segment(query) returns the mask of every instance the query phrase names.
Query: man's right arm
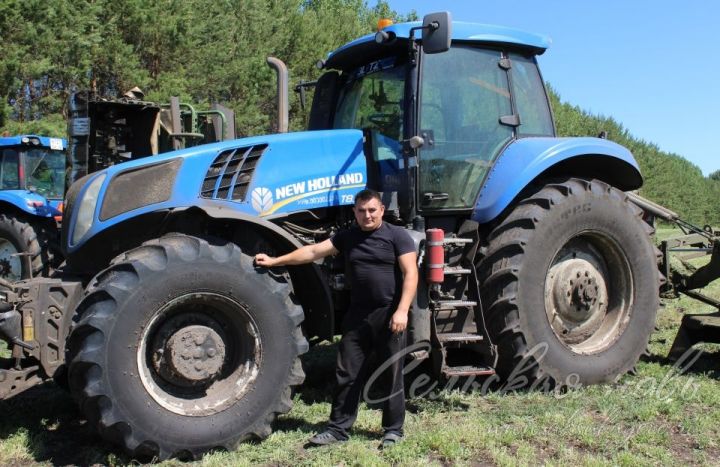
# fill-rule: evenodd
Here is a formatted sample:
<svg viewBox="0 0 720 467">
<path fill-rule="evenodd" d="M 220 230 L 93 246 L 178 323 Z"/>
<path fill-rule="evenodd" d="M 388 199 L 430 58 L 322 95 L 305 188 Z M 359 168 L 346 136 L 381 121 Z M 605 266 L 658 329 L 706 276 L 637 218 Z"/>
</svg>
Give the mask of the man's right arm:
<svg viewBox="0 0 720 467">
<path fill-rule="evenodd" d="M 256 265 L 264 267 L 269 267 L 291 265 L 297 265 L 310 263 L 327 256 L 336 254 L 339 252 L 334 246 L 331 240 L 327 239 L 320 243 L 304 246 L 293 251 L 285 255 L 278 257 L 271 257 L 266 254 L 262 253 L 255 255 L 255 261 Z"/>
</svg>

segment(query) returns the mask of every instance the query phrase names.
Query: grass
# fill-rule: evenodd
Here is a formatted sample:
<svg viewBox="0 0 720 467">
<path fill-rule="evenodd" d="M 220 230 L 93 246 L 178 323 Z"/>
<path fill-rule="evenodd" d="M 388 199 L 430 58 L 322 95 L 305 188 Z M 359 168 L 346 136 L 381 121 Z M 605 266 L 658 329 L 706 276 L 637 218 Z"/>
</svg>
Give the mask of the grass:
<svg viewBox="0 0 720 467">
<path fill-rule="evenodd" d="M 657 327 L 649 346 L 650 355 L 638 364 L 636 374 L 623 377 L 617 384 L 576 389 L 564 393 L 522 392 L 463 392 L 453 388 L 433 391 L 427 397 L 409 399 L 405 441 L 386 451 L 376 449 L 381 436 L 379 411 L 362 406 L 351 441 L 340 445 L 317 449 L 304 449 L 307 438 L 323 427 L 330 408 L 328 382 L 332 378 L 334 345 L 316 346 L 305 358 L 307 381 L 295 396 L 294 410 L 276 420 L 273 434 L 263 442 L 242 444 L 237 451 L 212 453 L 194 464 L 201 466 L 252 465 L 493 465 L 504 466 L 525 465 L 590 466 L 613 465 L 717 465 L 720 453 L 720 354 L 714 346 L 705 346 L 706 352 L 690 371 L 680 374 L 665 358 L 672 343 L 683 312 L 707 312 L 712 310 L 685 297 L 667 302 L 658 314 Z M 102 441 L 83 421 L 69 396 L 52 384 L 31 390 L 0 405 L 0 464 L 91 464 L 120 465 L 133 462 Z M 702 291 L 712 296 L 720 297 L 719 281 Z M 162 465 L 182 465 L 180 461 L 168 461 Z M 658 236 L 671 234 L 660 230 Z"/>
</svg>

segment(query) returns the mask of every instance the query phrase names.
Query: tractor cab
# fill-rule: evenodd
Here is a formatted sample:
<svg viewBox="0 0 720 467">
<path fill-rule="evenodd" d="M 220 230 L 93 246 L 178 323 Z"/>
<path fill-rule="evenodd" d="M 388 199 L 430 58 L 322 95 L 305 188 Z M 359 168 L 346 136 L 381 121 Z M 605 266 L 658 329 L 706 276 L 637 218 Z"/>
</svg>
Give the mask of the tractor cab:
<svg viewBox="0 0 720 467">
<path fill-rule="evenodd" d="M 33 192 L 49 200 L 51 204 L 56 206 L 63 199 L 66 161 L 65 152 L 65 141 L 59 138 L 52 138 L 29 135 L 0 138 L 0 187 L 3 191 L 12 190 Z"/>
<path fill-rule="evenodd" d="M 318 79 L 308 129 L 349 128 L 362 129 L 364 133 L 369 186 L 383 192 L 389 207 L 397 200 L 401 217 L 408 220 L 418 213 L 425 215 L 451 211 L 472 211 L 483 183 L 494 161 L 512 141 L 522 137 L 554 136 L 555 132 L 548 97 L 535 59 L 550 43 L 545 37 L 501 27 L 478 24 L 451 22 L 448 13 L 430 15 L 421 22 L 385 26 L 375 34 L 360 38 L 332 52 L 322 66 L 328 71 Z"/>
<path fill-rule="evenodd" d="M 64 139 L 32 135 L 0 137 L 0 278 L 7 280 L 27 279 L 41 273 L 48 273 L 49 267 L 55 265 L 56 238 L 54 234 L 61 222 L 66 162 L 65 150 L 66 144 Z M 46 247 L 44 252 L 41 248 L 41 242 Z"/>
</svg>

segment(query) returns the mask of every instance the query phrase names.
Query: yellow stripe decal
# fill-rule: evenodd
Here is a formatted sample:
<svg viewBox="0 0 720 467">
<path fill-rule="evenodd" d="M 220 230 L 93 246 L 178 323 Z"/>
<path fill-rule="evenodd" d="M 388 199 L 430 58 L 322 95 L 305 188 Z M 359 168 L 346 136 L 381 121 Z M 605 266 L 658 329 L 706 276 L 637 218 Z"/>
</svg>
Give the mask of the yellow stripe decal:
<svg viewBox="0 0 720 467">
<path fill-rule="evenodd" d="M 270 209 L 267 210 L 260 213 L 259 216 L 264 216 L 269 215 L 288 204 L 303 198 L 314 196 L 324 193 L 328 193 L 332 191 L 338 191 L 347 189 L 358 188 L 364 188 L 366 184 L 362 183 L 361 184 L 345 185 L 344 186 L 332 187 L 328 189 L 324 189 L 293 196 L 277 203 L 273 204 Z"/>
</svg>

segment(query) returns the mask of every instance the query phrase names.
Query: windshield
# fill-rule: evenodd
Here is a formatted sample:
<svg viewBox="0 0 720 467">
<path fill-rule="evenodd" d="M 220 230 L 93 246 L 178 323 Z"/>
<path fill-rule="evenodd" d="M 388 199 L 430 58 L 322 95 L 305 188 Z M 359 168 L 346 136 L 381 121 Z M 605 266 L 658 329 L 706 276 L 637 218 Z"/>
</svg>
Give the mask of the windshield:
<svg viewBox="0 0 720 467">
<path fill-rule="evenodd" d="M 404 66 L 395 66 L 395 57 L 391 57 L 365 65 L 351 74 L 341 93 L 337 109 L 335 115 L 334 128 L 349 128 L 370 130 L 394 141 L 400 141 L 402 137 L 404 83 L 406 70 Z"/>
<path fill-rule="evenodd" d="M 64 194 L 65 164 L 66 160 L 65 155 L 62 151 L 50 150 L 46 148 L 38 148 L 25 151 L 23 159 L 23 166 L 26 179 L 26 189 L 34 191 L 48 199 L 61 199 Z"/>
</svg>

